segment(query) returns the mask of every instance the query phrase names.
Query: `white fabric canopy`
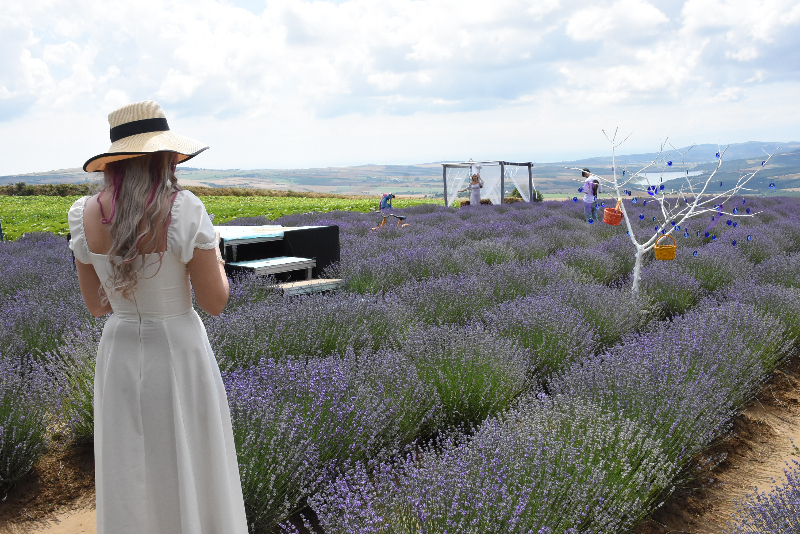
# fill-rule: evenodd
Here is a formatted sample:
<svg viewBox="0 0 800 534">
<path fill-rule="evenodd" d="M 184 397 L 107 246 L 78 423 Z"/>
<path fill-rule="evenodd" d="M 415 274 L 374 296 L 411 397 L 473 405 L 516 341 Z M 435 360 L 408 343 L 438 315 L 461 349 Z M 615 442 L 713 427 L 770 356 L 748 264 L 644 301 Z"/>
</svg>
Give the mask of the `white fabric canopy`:
<svg viewBox="0 0 800 534">
<path fill-rule="evenodd" d="M 446 167 L 446 175 L 447 191 L 446 206 L 451 206 L 453 202 L 454 202 L 459 191 L 463 186 L 467 178 L 470 169 L 465 167 Z"/>
<path fill-rule="evenodd" d="M 510 165 L 506 165 L 504 168 L 506 182 L 512 181 L 516 188 L 520 193 L 525 202 L 530 202 L 530 198 L 527 180 L 527 167 L 514 166 Z"/>
<path fill-rule="evenodd" d="M 499 165 L 486 165 L 482 167 L 481 177 L 484 182 L 484 186 L 481 191 L 481 199 L 488 199 L 495 205 L 499 205 L 501 202 L 500 177 L 501 178 Z"/>
</svg>

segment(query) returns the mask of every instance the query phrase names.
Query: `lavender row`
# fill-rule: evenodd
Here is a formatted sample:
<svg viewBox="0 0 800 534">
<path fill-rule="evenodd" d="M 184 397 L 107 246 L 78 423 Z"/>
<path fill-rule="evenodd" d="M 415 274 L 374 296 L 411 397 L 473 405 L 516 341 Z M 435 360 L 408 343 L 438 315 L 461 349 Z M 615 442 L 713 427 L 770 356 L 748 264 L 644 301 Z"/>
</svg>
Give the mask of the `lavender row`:
<svg viewBox="0 0 800 534">
<path fill-rule="evenodd" d="M 602 355 L 578 362 L 548 382 L 551 395 L 524 399 L 514 408 L 482 423 L 473 437 L 411 452 L 403 461 L 356 465 L 339 477 L 332 477 L 310 501 L 326 532 L 483 532 L 491 525 L 501 525 L 502 532 L 617 532 L 631 527 L 665 497 L 685 474 L 687 462 L 716 438 L 755 388 L 788 353 L 789 340 L 781 322 L 745 304 L 708 302 L 668 324 L 658 324 L 649 332 L 631 335 Z"/>
<path fill-rule="evenodd" d="M 396 443 L 443 425 L 473 423 L 502 411 L 516 394 L 542 376 L 551 376 L 616 343 L 658 317 L 672 317 L 692 308 L 705 295 L 730 296 L 776 314 L 797 340 L 791 310 L 798 310 L 792 291 L 796 260 L 783 252 L 797 252 L 800 242 L 791 213 L 798 211 L 784 201 L 756 219 L 718 229 L 715 239 L 693 236 L 679 238 L 679 258 L 674 263 L 649 261 L 643 277 L 643 299 L 616 288 L 630 271 L 634 257 L 621 227 L 588 226 L 570 203 L 454 210 L 427 206 L 409 209 L 413 227 L 372 233 L 369 215 L 343 213 L 294 216 L 296 223 L 340 224 L 344 256 L 365 273 L 365 293 L 284 301 L 266 284 L 250 279 L 232 285 L 231 307 L 222 318 L 205 320 L 222 367 L 241 374 L 269 359 L 281 366 L 301 361 L 308 366 L 330 365 L 344 354 L 370 354 L 405 362 L 435 401 L 434 413 Z M 56 348 L 66 378 L 64 417 L 79 439 L 88 439 L 91 426 L 89 403 L 92 337 L 64 340 L 65 334 L 92 322 L 83 312 L 65 241 L 29 235 L 32 246 L 22 247 L 24 240 L 0 248 L 15 275 L 2 280 L 4 317 L 10 326 L 0 344 L 3 359 L 21 358 Z M 300 478 L 275 498 L 285 504 L 285 495 L 308 495 L 310 486 Z M 382 456 L 359 444 L 356 454 L 333 454 L 338 460 Z M 259 524 L 273 522 L 294 505 L 261 516 Z M 260 454 L 255 446 L 249 461 L 260 466 Z M 774 285 L 746 285 L 761 276 Z M 314 463 L 317 482 L 326 461 Z M 289 440 L 283 456 L 292 457 L 294 442 Z M 401 258 L 393 268 L 386 268 L 386 259 Z M 54 279 L 51 294 L 41 288 Z M 37 263 L 36 255 L 53 260 Z M 432 341 L 451 340 L 442 347 Z M 763 302 L 781 303 L 778 309 Z M 423 401 L 410 394 L 415 404 Z"/>
</svg>

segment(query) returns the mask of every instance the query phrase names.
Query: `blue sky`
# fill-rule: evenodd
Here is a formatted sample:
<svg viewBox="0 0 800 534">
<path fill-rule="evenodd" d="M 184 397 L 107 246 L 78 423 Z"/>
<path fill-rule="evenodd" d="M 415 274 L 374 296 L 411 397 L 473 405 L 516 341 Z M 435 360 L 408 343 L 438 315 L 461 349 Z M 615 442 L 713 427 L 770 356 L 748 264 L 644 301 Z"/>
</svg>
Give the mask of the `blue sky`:
<svg viewBox="0 0 800 534">
<path fill-rule="evenodd" d="M 212 168 L 281 168 L 476 159 L 552 161 L 609 153 L 601 128 L 633 133 L 622 152 L 652 152 L 666 135 L 676 144 L 800 140 L 800 4 L 793 0 L 582 1 L 560 0 L 484 0 L 214 1 L 27 0 L 7 3 L 0 14 L 0 175 L 82 166 L 85 160 L 109 148 L 107 113 L 128 102 L 151 99 L 163 105 L 173 130 L 211 145 L 211 150 L 196 159 L 195 165 Z"/>
</svg>

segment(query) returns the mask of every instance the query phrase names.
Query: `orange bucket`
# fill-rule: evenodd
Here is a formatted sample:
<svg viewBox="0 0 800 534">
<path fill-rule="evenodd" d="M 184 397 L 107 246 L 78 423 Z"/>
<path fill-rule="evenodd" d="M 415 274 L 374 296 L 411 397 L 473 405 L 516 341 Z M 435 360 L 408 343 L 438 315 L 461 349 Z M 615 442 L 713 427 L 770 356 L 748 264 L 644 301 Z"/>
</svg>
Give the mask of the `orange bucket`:
<svg viewBox="0 0 800 534">
<path fill-rule="evenodd" d="M 610 225 L 619 226 L 622 220 L 623 215 L 619 208 L 620 208 L 620 200 L 618 200 L 615 208 L 604 208 L 604 222 Z"/>
<path fill-rule="evenodd" d="M 658 260 L 662 260 L 666 261 L 670 260 L 674 260 L 676 256 L 677 244 L 675 240 L 672 236 L 668 234 L 664 234 L 659 237 L 656 242 L 654 248 L 655 258 Z M 673 245 L 659 245 L 658 242 L 662 237 L 668 237 L 673 240 Z"/>
</svg>

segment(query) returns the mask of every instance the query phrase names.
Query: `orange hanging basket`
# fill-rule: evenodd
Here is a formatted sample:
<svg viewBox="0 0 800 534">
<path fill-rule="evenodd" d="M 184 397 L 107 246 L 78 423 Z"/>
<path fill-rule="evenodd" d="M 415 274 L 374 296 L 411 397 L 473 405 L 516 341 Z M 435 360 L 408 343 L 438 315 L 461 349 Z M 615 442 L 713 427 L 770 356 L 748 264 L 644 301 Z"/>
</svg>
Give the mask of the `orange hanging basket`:
<svg viewBox="0 0 800 534">
<path fill-rule="evenodd" d="M 605 208 L 604 213 L 604 222 L 610 225 L 619 226 L 623 218 L 623 215 L 619 208 L 620 208 L 620 200 L 618 200 L 615 208 Z"/>
<path fill-rule="evenodd" d="M 674 238 L 670 235 L 664 234 L 657 239 L 654 249 L 655 257 L 658 260 L 662 260 L 666 261 L 670 260 L 674 260 L 676 256 L 677 244 Z M 668 237 L 672 240 L 673 244 L 669 245 L 659 245 L 658 242 L 662 237 Z"/>
</svg>

